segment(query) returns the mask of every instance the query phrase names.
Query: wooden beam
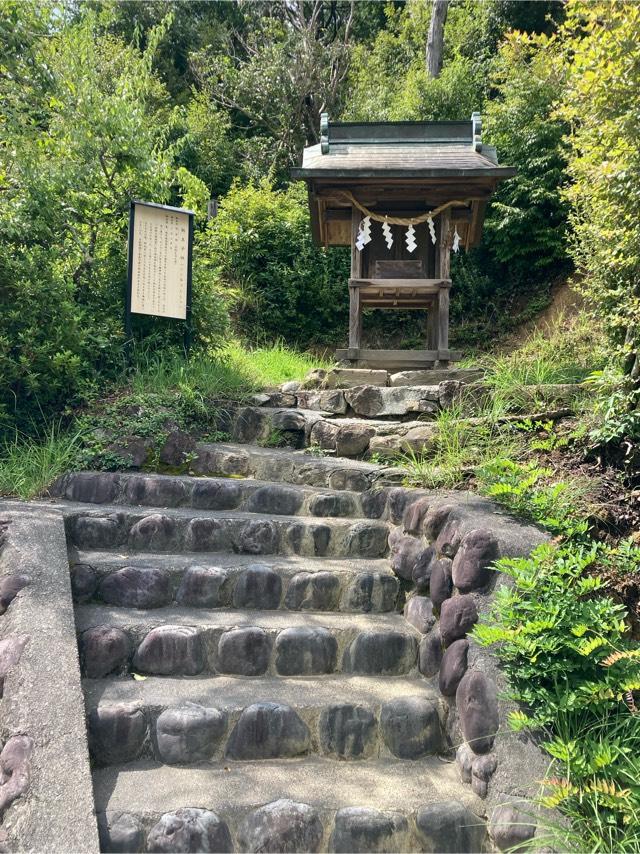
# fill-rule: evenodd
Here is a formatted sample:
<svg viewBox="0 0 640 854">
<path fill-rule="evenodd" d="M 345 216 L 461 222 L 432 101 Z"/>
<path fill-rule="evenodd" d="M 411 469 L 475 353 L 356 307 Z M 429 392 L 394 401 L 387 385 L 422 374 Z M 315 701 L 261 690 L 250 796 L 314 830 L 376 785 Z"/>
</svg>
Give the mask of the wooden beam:
<svg viewBox="0 0 640 854">
<path fill-rule="evenodd" d="M 361 314 L 360 295 L 359 289 L 351 287 L 349 289 L 350 300 L 349 317 L 349 349 L 359 349 L 361 342 L 362 318 Z"/>
</svg>

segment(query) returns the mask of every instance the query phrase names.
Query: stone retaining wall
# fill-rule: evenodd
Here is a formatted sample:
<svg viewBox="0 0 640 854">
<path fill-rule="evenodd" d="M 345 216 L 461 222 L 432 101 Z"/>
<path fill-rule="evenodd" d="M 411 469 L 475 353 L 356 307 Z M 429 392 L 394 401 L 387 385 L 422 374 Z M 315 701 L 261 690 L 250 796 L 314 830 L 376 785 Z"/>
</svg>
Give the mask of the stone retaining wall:
<svg viewBox="0 0 640 854">
<path fill-rule="evenodd" d="M 436 681 L 448 710 L 447 722 L 450 743 L 457 745 L 456 760 L 460 777 L 481 798 L 486 799 L 490 835 L 500 850 L 507 850 L 535 835 L 534 804 L 550 762 L 528 734 L 516 734 L 509 729 L 508 716 L 517 706 L 505 699 L 508 686 L 491 651 L 478 646 L 467 636 L 483 613 L 487 612 L 498 587 L 509 582 L 490 568 L 500 556 L 524 556 L 547 538 L 537 529 L 513 520 L 488 501 L 463 494 L 438 495 L 406 491 L 407 499 L 401 522 L 389 535 L 392 568 L 400 578 L 413 582 L 416 588 L 404 607 L 407 620 L 423 634 L 419 649 L 419 669 L 425 677 Z"/>
<path fill-rule="evenodd" d="M 40 506 L 28 508 L 9 502 L 0 505 L 0 672 L 2 691 L 0 705 L 0 733 L 3 746 L 0 756 L 0 808 L 2 812 L 0 843 L 1 851 L 95 852 L 99 850 L 91 782 L 65 536 L 62 515 Z"/>
</svg>

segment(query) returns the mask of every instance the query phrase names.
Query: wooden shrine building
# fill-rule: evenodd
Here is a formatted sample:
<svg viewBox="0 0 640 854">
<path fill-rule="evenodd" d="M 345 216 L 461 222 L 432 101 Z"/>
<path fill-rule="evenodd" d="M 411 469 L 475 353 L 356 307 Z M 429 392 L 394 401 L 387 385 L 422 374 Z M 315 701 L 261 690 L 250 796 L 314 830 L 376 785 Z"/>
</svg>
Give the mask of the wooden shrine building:
<svg viewBox="0 0 640 854">
<path fill-rule="evenodd" d="M 424 368 L 457 360 L 461 356 L 448 349 L 449 323 L 450 252 L 479 244 L 487 202 L 500 181 L 515 174 L 516 170 L 498 165 L 495 149 L 482 143 L 480 115 L 475 112 L 470 121 L 422 122 L 331 123 L 323 113 L 320 144 L 305 148 L 302 166 L 292 170 L 292 177 L 307 182 L 314 242 L 325 246 L 342 245 L 351 247 L 350 305 L 348 350 L 337 350 L 338 359 L 354 367 Z M 388 309 L 427 309 L 426 350 L 362 350 L 362 311 L 366 307 Z"/>
</svg>

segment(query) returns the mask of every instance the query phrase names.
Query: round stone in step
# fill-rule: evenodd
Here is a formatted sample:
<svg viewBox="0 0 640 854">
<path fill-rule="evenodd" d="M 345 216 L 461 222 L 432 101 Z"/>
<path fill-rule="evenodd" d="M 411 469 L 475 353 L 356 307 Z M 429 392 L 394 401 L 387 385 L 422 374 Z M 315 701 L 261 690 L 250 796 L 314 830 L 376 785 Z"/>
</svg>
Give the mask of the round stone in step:
<svg viewBox="0 0 640 854">
<path fill-rule="evenodd" d="M 394 756 L 404 759 L 416 759 L 429 755 L 437 754 L 443 747 L 442 728 L 437 703 L 423 696 L 411 696 L 392 700 L 384 704 L 381 711 L 380 722 L 384 742 Z"/>
<path fill-rule="evenodd" d="M 212 518 L 194 518 L 189 521 L 185 535 L 185 550 L 198 552 L 223 550 L 230 545 L 230 527 L 227 520 Z"/>
<path fill-rule="evenodd" d="M 303 497 L 302 491 L 293 487 L 276 484 L 270 484 L 259 488 L 251 494 L 246 504 L 246 510 L 250 512 L 261 513 L 273 515 L 295 515 L 302 505 Z"/>
<path fill-rule="evenodd" d="M 429 585 L 429 594 L 435 608 L 441 608 L 443 602 L 451 596 L 452 592 L 452 573 L 451 575 L 452 561 L 448 558 L 441 558 L 433 563 Z"/>
<path fill-rule="evenodd" d="M 109 516 L 105 517 L 81 516 L 74 519 L 71 525 L 73 542 L 80 548 L 87 549 L 97 549 L 110 548 L 120 544 L 122 538 L 120 525 L 117 517 Z"/>
<path fill-rule="evenodd" d="M 21 574 L 11 574 L 3 576 L 0 580 L 0 615 L 5 613 L 11 603 L 21 590 L 28 586 L 31 581 L 29 576 Z"/>
<path fill-rule="evenodd" d="M 156 739 L 159 756 L 162 762 L 169 764 L 185 764 L 209 759 L 213 754 L 226 729 L 226 716 L 216 708 L 208 708 L 192 703 L 186 703 L 183 707 L 168 709 L 161 713 L 156 722 Z"/>
<path fill-rule="evenodd" d="M 342 609 L 349 611 L 376 612 L 386 612 L 394 610 L 399 590 L 399 583 L 396 577 L 387 573 L 368 571 L 358 574 L 343 594 L 342 603 Z"/>
<path fill-rule="evenodd" d="M 397 852 L 410 850 L 409 829 L 407 819 L 399 813 L 384 813 L 374 809 L 359 807 L 348 807 L 337 811 L 329 850 L 333 852 L 351 852 L 355 854 L 374 852 Z"/>
<path fill-rule="evenodd" d="M 187 489 L 183 481 L 177 478 L 134 475 L 125 479 L 124 494 L 126 502 L 135 505 L 144 505 L 156 507 L 178 507 L 187 500 Z"/>
<path fill-rule="evenodd" d="M 432 572 L 435 562 L 436 549 L 432 546 L 427 546 L 418 552 L 412 572 L 412 579 L 416 586 L 416 592 L 421 593 L 427 593 L 429 590 Z"/>
<path fill-rule="evenodd" d="M 365 675 L 397 675 L 409 672 L 415 666 L 417 650 L 417 643 L 414 636 L 400 631 L 373 631 L 360 632 L 346 650 L 343 659 L 343 671 L 350 673 L 359 673 Z"/>
<path fill-rule="evenodd" d="M 406 620 L 418 630 L 421 634 L 425 634 L 431 629 L 435 622 L 435 616 L 433 612 L 433 606 L 429 597 L 423 596 L 413 596 L 407 600 L 404 609 L 404 615 Z"/>
<path fill-rule="evenodd" d="M 284 704 L 261 702 L 252 705 L 243 710 L 229 738 L 226 749 L 226 755 L 229 759 L 242 760 L 254 760 L 293 757 L 307 753 L 310 746 L 310 734 L 307 726 L 292 708 Z"/>
<path fill-rule="evenodd" d="M 262 564 L 255 564 L 247 567 L 238 577 L 233 592 L 232 600 L 234 607 L 252 609 L 271 610 L 279 608 L 282 591 L 282 583 L 280 575 L 269 566 Z"/>
<path fill-rule="evenodd" d="M 167 571 L 152 567 L 127 566 L 115 571 L 104 577 L 100 584 L 98 592 L 101 599 L 106 603 L 120 607 L 144 609 L 158 608 L 167 605 L 171 598 L 169 576 Z"/>
<path fill-rule="evenodd" d="M 375 519 L 379 519 L 383 517 L 386 509 L 388 496 L 386 490 L 381 488 L 372 488 L 364 492 L 361 497 L 362 513 L 366 518 Z"/>
<path fill-rule="evenodd" d="M 76 563 L 71 568 L 71 586 L 74 603 L 83 603 L 92 599 L 98 584 L 98 577 L 94 568 L 90 564 Z"/>
<path fill-rule="evenodd" d="M 492 749 L 495 737 L 499 727 L 499 715 L 496 686 L 483 672 L 471 670 L 465 673 L 458 686 L 456 693 L 456 703 L 462 731 L 465 739 L 476 754 L 487 754 Z"/>
<path fill-rule="evenodd" d="M 418 656 L 418 667 L 421 674 L 428 678 L 435 676 L 439 671 L 443 654 L 441 637 L 437 628 L 436 628 L 423 637 L 420 642 Z"/>
<path fill-rule="evenodd" d="M 130 529 L 128 538 L 129 546 L 134 549 L 148 551 L 159 551 L 166 550 L 176 543 L 176 526 L 175 521 L 172 517 L 162 514 L 150 514 L 137 522 Z"/>
<path fill-rule="evenodd" d="M 386 553 L 387 549 L 388 527 L 383 523 L 361 521 L 353 524 L 349 529 L 346 539 L 347 554 L 352 557 L 365 558 L 376 558 L 383 557 Z"/>
<path fill-rule="evenodd" d="M 186 568 L 176 595 L 177 604 L 188 607 L 213 608 L 227 604 L 221 592 L 228 575 L 222 568 L 193 565 Z"/>
<path fill-rule="evenodd" d="M 196 675 L 204 669 L 205 657 L 200 636 L 194 627 L 164 625 L 152 629 L 145 637 L 134 655 L 132 666 L 135 671 L 157 675 Z"/>
<path fill-rule="evenodd" d="M 406 533 L 417 536 L 421 533 L 422 526 L 424 518 L 429 508 L 431 499 L 428 497 L 423 497 L 418 499 L 409 505 L 404 512 L 402 520 L 403 526 Z"/>
<path fill-rule="evenodd" d="M 222 634 L 218 644 L 217 667 L 221 673 L 248 676 L 256 676 L 264 674 L 268 668 L 271 651 L 271 639 L 263 629 L 258 627 L 245 627 L 228 630 Z"/>
<path fill-rule="evenodd" d="M 279 852 L 285 854 L 299 852 L 315 852 L 319 850 L 323 835 L 323 827 L 317 811 L 309 805 L 286 799 L 282 799 L 266 805 L 248 815 L 239 827 L 238 834 L 239 849 L 245 852 Z"/>
<path fill-rule="evenodd" d="M 532 849 L 526 843 L 535 835 L 536 827 L 531 820 L 532 807 L 524 801 L 514 801 L 501 804 L 494 808 L 489 825 L 489 833 L 494 843 L 500 851 L 527 851 Z"/>
<path fill-rule="evenodd" d="M 460 802 L 455 800 L 450 800 L 427 805 L 419 810 L 416 817 L 416 825 L 422 851 L 443 854 L 474 854 L 485 849 L 486 827 L 483 821 Z"/>
<path fill-rule="evenodd" d="M 376 727 L 376 720 L 372 711 L 368 708 L 346 703 L 329 706 L 321 714 L 319 724 L 320 745 L 323 753 L 337 756 L 343 759 L 355 759 L 364 758 L 372 754 L 375 745 Z"/>
<path fill-rule="evenodd" d="M 148 834 L 147 847 L 148 852 L 165 852 L 169 854 L 189 854 L 193 852 L 230 852 L 234 850 L 228 827 L 214 812 L 198 808 L 183 808 L 171 813 L 165 813 Z"/>
<path fill-rule="evenodd" d="M 478 612 L 472 596 L 465 594 L 444 600 L 440 610 L 440 626 L 441 637 L 446 647 L 454 641 L 465 637 L 478 620 Z"/>
<path fill-rule="evenodd" d="M 453 504 L 436 505 L 430 508 L 425 515 L 422 528 L 424 535 L 431 541 L 436 540 L 441 530 L 449 517 L 456 509 Z"/>
<path fill-rule="evenodd" d="M 401 578 L 405 580 L 411 581 L 413 577 L 413 571 L 419 558 L 425 549 L 424 545 L 420 539 L 412 536 L 407 535 L 405 536 L 395 536 L 390 544 L 391 550 L 391 566 L 394 572 Z"/>
<path fill-rule="evenodd" d="M 100 850 L 112 854 L 129 854 L 143 851 L 145 840 L 144 826 L 136 816 L 126 813 L 115 813 L 99 816 L 98 825 L 100 844 Z"/>
<path fill-rule="evenodd" d="M 454 696 L 458 686 L 467 669 L 467 662 L 469 643 L 466 639 L 459 639 L 451 644 L 445 651 L 442 658 L 439 675 L 439 687 L 442 694 L 446 696 Z"/>
<path fill-rule="evenodd" d="M 499 557 L 499 543 L 490 531 L 483 529 L 476 529 L 468 532 L 464 537 L 453 562 L 452 573 L 453 583 L 462 593 L 466 593 L 484 588 L 488 585 L 494 575 L 490 567 L 493 562 Z"/>
<path fill-rule="evenodd" d="M 128 661 L 130 653 L 130 642 L 127 634 L 116 626 L 102 625 L 89 628 L 80 636 L 80 654 L 85 676 L 89 678 L 102 678 L 112 673 L 124 669 Z"/>
<path fill-rule="evenodd" d="M 462 537 L 460 530 L 460 524 L 459 519 L 452 514 L 448 518 L 438 535 L 435 542 L 435 549 L 438 554 L 451 558 L 455 556 L 460 545 Z"/>
<path fill-rule="evenodd" d="M 278 533 L 276 527 L 272 522 L 264 520 L 251 520 L 244 525 L 239 534 L 235 539 L 234 545 L 239 552 L 251 554 L 272 554 L 276 552 L 278 545 Z"/>
<path fill-rule="evenodd" d="M 328 611 L 336 608 L 340 587 L 340 581 L 336 574 L 327 571 L 315 572 L 317 573 L 302 572 L 295 575 L 290 581 L 285 598 L 285 606 L 291 610 L 311 610 Z"/>
<path fill-rule="evenodd" d="M 277 672 L 284 676 L 307 675 L 316 675 L 330 673 L 335 670 L 337 655 L 337 640 L 326 628 L 301 626 L 289 628 L 282 631 L 277 635 L 275 643 L 275 664 Z"/>
<path fill-rule="evenodd" d="M 197 509 L 220 510 L 236 509 L 241 502 L 242 492 L 240 485 L 232 481 L 216 481 L 204 480 L 194 485 L 191 495 L 192 506 Z"/>
<path fill-rule="evenodd" d="M 95 707 L 88 716 L 88 735 L 90 751 L 95 761 L 104 765 L 133 761 L 140 754 L 147 736 L 147 724 L 144 713 L 136 704 L 114 704 Z"/>
<path fill-rule="evenodd" d="M 317 495 L 312 498 L 309 507 L 309 511 L 313 516 L 320 517 L 347 517 L 356 515 L 356 507 L 354 499 L 351 495 L 337 492 Z"/>
</svg>

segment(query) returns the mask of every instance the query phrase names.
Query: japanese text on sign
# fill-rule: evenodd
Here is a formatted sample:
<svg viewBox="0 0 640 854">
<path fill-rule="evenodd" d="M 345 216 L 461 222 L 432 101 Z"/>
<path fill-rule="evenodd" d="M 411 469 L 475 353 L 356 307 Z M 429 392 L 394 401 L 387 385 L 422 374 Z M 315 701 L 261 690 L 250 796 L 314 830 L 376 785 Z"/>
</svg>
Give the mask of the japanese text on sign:
<svg viewBox="0 0 640 854">
<path fill-rule="evenodd" d="M 187 307 L 187 296 L 189 229 L 189 214 L 139 204 L 135 204 L 132 252 L 131 311 L 135 313 L 186 319 Z"/>
</svg>

